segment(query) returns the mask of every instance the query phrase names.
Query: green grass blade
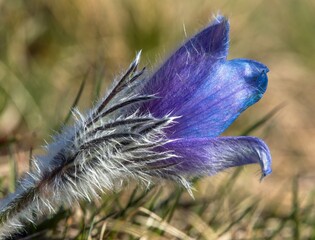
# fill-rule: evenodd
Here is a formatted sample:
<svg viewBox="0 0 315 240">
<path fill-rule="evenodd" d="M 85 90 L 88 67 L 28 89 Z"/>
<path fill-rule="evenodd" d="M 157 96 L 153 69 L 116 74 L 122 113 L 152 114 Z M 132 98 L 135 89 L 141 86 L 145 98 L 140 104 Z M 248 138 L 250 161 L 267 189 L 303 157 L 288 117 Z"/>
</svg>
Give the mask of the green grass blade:
<svg viewBox="0 0 315 240">
<path fill-rule="evenodd" d="M 70 118 L 72 114 L 71 110 L 75 108 L 77 105 L 80 99 L 86 83 L 87 78 L 89 74 L 87 73 L 86 73 L 83 80 L 82 81 L 78 92 L 70 109 L 71 109 L 68 113 L 64 121 L 63 122 L 64 125 L 66 125 L 70 119 Z"/>
<path fill-rule="evenodd" d="M 284 103 L 277 106 L 268 113 L 254 124 L 245 130 L 241 135 L 245 135 L 243 136 L 249 135 L 249 134 L 263 125 L 269 120 L 285 106 L 285 104 Z"/>
</svg>

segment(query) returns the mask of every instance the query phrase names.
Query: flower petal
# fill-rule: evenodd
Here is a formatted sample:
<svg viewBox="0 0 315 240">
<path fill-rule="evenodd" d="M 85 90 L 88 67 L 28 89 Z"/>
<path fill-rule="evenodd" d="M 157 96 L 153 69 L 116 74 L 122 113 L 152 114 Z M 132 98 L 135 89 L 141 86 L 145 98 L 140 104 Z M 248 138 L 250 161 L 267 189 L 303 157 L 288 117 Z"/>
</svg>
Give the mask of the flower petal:
<svg viewBox="0 0 315 240">
<path fill-rule="evenodd" d="M 215 59 L 226 59 L 228 54 L 229 42 L 229 30 L 230 28 L 228 20 L 222 16 L 217 16 L 211 23 L 211 24 L 199 33 L 197 34 L 185 44 L 174 54 L 185 54 L 193 50 L 197 53 L 194 54 L 201 55 L 208 54 L 208 57 Z"/>
<path fill-rule="evenodd" d="M 176 172 L 180 172 L 183 174 L 199 176 L 202 175 L 213 175 L 228 168 L 233 167 L 256 163 L 260 164 L 262 173 L 262 178 L 268 175 L 272 172 L 271 167 L 271 156 L 268 147 L 261 139 L 253 137 L 246 137 L 229 137 L 207 138 L 196 138 L 180 139 L 176 141 L 168 143 L 162 147 L 164 151 L 172 151 L 179 157 L 167 160 L 167 164 L 175 164 Z"/>
<path fill-rule="evenodd" d="M 242 112 L 255 103 L 260 100 L 266 90 L 268 81 L 267 74 L 268 68 L 259 62 L 243 59 L 236 59 L 223 63 L 215 69 L 208 75 L 204 76 L 206 79 L 195 94 L 189 98 L 186 102 L 182 102 L 182 106 L 177 109 L 173 107 L 173 114 L 181 117 L 176 125 L 169 129 L 175 138 L 188 137 L 214 137 L 220 135 Z M 168 107 L 172 110 L 172 106 L 176 106 L 176 102 L 170 102 Z M 157 100 L 163 101 L 162 98 Z"/>
<path fill-rule="evenodd" d="M 143 89 L 144 94 L 155 94 L 163 98 L 164 100 L 158 101 L 154 101 L 144 104 L 143 109 L 154 113 L 158 118 L 173 110 L 168 103 L 173 102 L 180 104 L 190 98 L 191 95 L 198 89 L 209 73 L 209 70 L 214 66 L 216 62 L 225 60 L 228 52 L 229 30 L 229 24 L 226 18 L 219 16 L 206 28 L 189 40 L 172 55 L 149 80 Z"/>
<path fill-rule="evenodd" d="M 148 112 L 154 116 L 160 118 L 171 113 L 172 116 L 179 116 L 177 123 L 167 130 L 168 135 L 174 138 L 191 137 L 215 137 L 221 134 L 239 115 L 242 112 L 261 98 L 267 87 L 267 76 L 268 68 L 259 62 L 243 59 L 238 59 L 227 61 L 226 56 L 228 52 L 229 22 L 223 17 L 219 17 L 205 29 L 188 41 L 172 55 L 160 69 L 147 81 L 142 90 L 143 94 L 155 94 L 159 98 L 145 103 L 141 107 L 141 112 Z"/>
</svg>

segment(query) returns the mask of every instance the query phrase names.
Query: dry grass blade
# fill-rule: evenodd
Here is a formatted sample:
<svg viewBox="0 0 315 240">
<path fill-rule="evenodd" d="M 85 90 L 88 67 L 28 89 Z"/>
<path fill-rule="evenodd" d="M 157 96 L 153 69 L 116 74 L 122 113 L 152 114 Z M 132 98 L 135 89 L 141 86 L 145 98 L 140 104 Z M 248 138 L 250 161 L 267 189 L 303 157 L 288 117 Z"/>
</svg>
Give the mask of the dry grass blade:
<svg viewBox="0 0 315 240">
<path fill-rule="evenodd" d="M 156 240 L 161 239 L 161 236 L 160 236 L 154 232 L 143 226 L 141 226 L 122 220 L 117 220 L 111 221 L 113 220 L 108 220 L 106 224 L 106 228 L 111 232 L 126 233 L 126 234 L 131 235 L 137 238 L 143 238 Z"/>
<path fill-rule="evenodd" d="M 183 219 L 185 219 L 203 238 L 204 239 L 208 240 L 217 239 L 219 236 L 217 232 L 213 229 L 199 216 L 195 213 L 193 212 L 182 212 L 181 214 Z"/>
<path fill-rule="evenodd" d="M 107 228 L 107 222 L 105 221 L 102 226 L 100 236 L 99 240 L 100 238 L 100 240 L 104 239 L 105 235 L 105 232 Z"/>
<path fill-rule="evenodd" d="M 140 212 L 144 213 L 149 216 L 149 218 L 145 217 L 139 217 L 137 218 L 140 222 L 141 223 L 147 227 L 151 227 L 156 228 L 165 232 L 176 238 L 181 239 L 189 240 L 194 239 L 185 234 L 184 232 L 173 226 L 169 223 L 165 221 L 160 217 L 154 213 L 147 209 L 143 207 L 140 207 L 139 210 Z"/>
</svg>

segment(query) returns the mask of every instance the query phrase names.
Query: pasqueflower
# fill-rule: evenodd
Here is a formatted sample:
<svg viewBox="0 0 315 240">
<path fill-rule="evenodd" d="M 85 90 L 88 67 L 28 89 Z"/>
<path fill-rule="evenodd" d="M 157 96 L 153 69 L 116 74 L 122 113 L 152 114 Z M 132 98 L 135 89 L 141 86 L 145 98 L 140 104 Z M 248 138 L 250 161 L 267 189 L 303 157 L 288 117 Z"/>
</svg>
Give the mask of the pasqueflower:
<svg viewBox="0 0 315 240">
<path fill-rule="evenodd" d="M 185 43 L 152 75 L 145 74 L 145 70 L 137 70 L 140 58 L 140 53 L 124 75 L 115 82 L 113 87 L 99 103 L 85 115 L 73 110 L 76 121 L 74 126 L 65 128 L 47 147 L 47 155 L 35 157 L 32 170 L 21 179 L 17 191 L 0 202 L 0 239 L 22 228 L 27 221 L 34 222 L 47 212 L 54 212 L 61 205 L 71 206 L 75 201 L 82 199 L 90 200 L 103 192 L 113 191 L 122 186 L 126 180 L 132 179 L 147 185 L 159 179 L 171 179 L 181 183 L 188 189 L 190 188 L 189 179 L 196 176 L 212 175 L 231 167 L 255 163 L 260 164 L 263 177 L 271 173 L 271 158 L 267 145 L 260 139 L 253 137 L 223 137 L 219 136 L 245 109 L 260 100 L 266 90 L 268 68 L 262 64 L 253 60 L 241 59 L 227 60 L 229 41 L 229 23 L 226 18 L 219 16 L 207 27 Z"/>
</svg>

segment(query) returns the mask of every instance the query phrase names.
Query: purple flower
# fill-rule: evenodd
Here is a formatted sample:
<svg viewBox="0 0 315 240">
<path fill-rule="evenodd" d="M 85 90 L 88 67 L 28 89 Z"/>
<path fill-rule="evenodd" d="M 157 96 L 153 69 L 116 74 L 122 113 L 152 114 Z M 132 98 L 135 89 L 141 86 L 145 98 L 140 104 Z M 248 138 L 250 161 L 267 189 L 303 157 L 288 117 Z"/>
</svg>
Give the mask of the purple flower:
<svg viewBox="0 0 315 240">
<path fill-rule="evenodd" d="M 268 67 L 254 60 L 240 59 L 227 60 L 229 37 L 229 23 L 226 18 L 219 16 L 211 24 L 180 47 L 161 67 L 150 79 L 143 88 L 143 94 L 157 94 L 157 98 L 143 104 L 140 111 L 151 113 L 154 117 L 161 118 L 166 115 L 177 116 L 176 123 L 165 130 L 167 139 L 177 139 L 159 148 L 173 152 L 177 157 L 166 160 L 165 163 L 172 163 L 176 165 L 176 171 L 181 171 L 181 173 L 202 175 L 207 174 L 211 175 L 230 167 L 238 166 L 255 163 L 259 163 L 262 169 L 262 177 L 271 173 L 271 158 L 267 145 L 261 140 L 254 137 L 218 137 L 240 114 L 250 106 L 260 100 L 267 88 L 267 77 Z"/>
<path fill-rule="evenodd" d="M 43 156 L 36 156 L 32 163 L 32 169 L 20 181 L 16 191 L 0 202 L 0 240 L 22 228 L 26 222 L 34 222 L 48 212 L 54 212 L 61 205 L 71 206 L 75 202 L 81 199 L 90 200 L 103 192 L 114 191 L 130 179 L 149 185 L 158 179 L 171 179 L 181 183 L 190 191 L 189 179 L 194 176 L 211 175 L 231 167 L 255 163 L 260 164 L 263 177 L 271 173 L 271 158 L 267 145 L 260 139 L 253 137 L 218 137 L 238 116 L 242 112 L 261 98 L 267 87 L 267 67 L 255 61 L 243 59 L 227 60 L 229 33 L 229 22 L 223 17 L 218 17 L 209 26 L 188 41 L 173 54 L 152 77 L 146 78 L 143 71 L 137 71 L 140 55 L 139 53 L 127 71 L 99 103 L 85 115 L 74 110 L 76 122 L 73 126 L 66 128 L 54 138 L 53 142 L 46 146 L 47 154 Z"/>
</svg>

